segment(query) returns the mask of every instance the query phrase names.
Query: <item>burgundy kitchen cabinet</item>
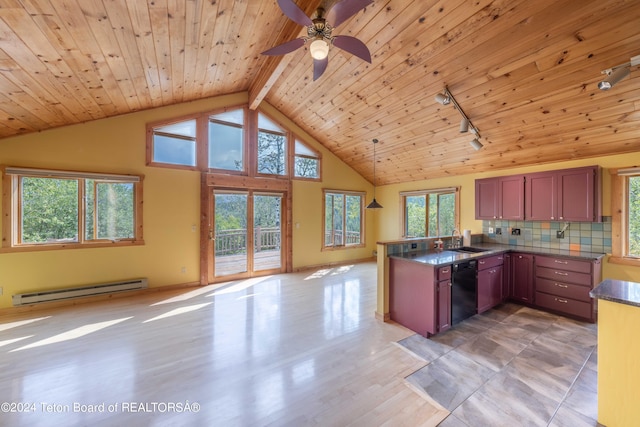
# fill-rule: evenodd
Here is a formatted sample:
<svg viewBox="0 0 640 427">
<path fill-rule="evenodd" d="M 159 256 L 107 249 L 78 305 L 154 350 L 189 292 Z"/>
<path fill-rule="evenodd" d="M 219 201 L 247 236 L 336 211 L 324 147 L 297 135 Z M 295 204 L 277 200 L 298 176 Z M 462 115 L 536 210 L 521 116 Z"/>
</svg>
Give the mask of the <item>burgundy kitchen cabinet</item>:
<svg viewBox="0 0 640 427">
<path fill-rule="evenodd" d="M 479 259 L 478 262 L 477 285 L 477 312 L 480 313 L 487 311 L 502 302 L 503 269 L 504 258 L 502 254 Z"/>
<path fill-rule="evenodd" d="M 524 220 L 524 175 L 514 175 L 494 178 L 480 179 L 475 181 L 476 197 L 476 219 L 491 219 Z"/>
<path fill-rule="evenodd" d="M 412 261 L 395 258 L 389 258 L 389 302 L 390 318 L 400 324 L 423 336 L 429 337 L 449 328 L 451 324 L 451 266 L 436 267 Z"/>
<path fill-rule="evenodd" d="M 562 257 L 535 255 L 535 269 L 536 305 L 541 308 L 589 321 L 594 323 L 596 316 L 594 300 L 589 296 L 589 292 L 601 281 L 601 260 L 586 261 Z"/>
<path fill-rule="evenodd" d="M 510 298 L 516 301 L 530 305 L 534 303 L 534 256 L 530 254 L 518 253 L 511 253 L 511 287 Z"/>
<path fill-rule="evenodd" d="M 512 266 L 511 268 L 512 260 L 512 254 L 506 253 L 502 256 L 504 257 L 503 272 L 503 282 L 501 300 L 502 302 L 506 302 L 509 298 L 510 294 L 511 282 L 511 276 Z"/>
<path fill-rule="evenodd" d="M 525 220 L 561 221 L 596 222 L 601 221 L 601 185 L 600 168 L 596 166 L 544 172 L 525 175 Z"/>
</svg>

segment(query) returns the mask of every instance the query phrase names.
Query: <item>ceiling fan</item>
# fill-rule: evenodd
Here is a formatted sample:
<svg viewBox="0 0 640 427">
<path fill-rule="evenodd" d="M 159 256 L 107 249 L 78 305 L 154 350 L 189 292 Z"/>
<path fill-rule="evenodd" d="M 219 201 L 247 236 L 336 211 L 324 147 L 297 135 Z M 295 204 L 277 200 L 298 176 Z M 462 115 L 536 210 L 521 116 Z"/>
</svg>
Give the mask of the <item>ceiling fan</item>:
<svg viewBox="0 0 640 427">
<path fill-rule="evenodd" d="M 309 50 L 314 60 L 314 72 L 313 81 L 317 80 L 324 72 L 328 64 L 329 45 L 331 44 L 364 60 L 371 63 L 371 55 L 366 45 L 355 37 L 343 35 L 332 35 L 333 29 L 373 2 L 373 0 L 341 0 L 329 9 L 325 17 L 324 8 L 318 8 L 314 20 L 309 17 L 291 0 L 278 0 L 278 4 L 285 15 L 290 19 L 300 25 L 307 27 L 307 37 L 303 37 L 289 41 L 261 53 L 265 55 L 281 55 L 289 53 L 301 47 L 310 41 Z"/>
</svg>

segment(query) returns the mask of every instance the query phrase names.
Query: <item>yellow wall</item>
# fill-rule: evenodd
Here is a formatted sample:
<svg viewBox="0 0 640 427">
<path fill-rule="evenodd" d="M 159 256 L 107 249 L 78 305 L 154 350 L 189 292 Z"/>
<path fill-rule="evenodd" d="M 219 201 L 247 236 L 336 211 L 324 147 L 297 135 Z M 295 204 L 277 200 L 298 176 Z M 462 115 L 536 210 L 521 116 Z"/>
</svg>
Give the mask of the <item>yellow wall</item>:
<svg viewBox="0 0 640 427">
<path fill-rule="evenodd" d="M 637 338 L 638 325 L 640 325 L 640 308 L 633 306 L 603 300 L 599 300 L 598 339 L 598 423 L 607 426 L 631 427 L 640 425 L 640 405 L 638 405 L 638 384 L 640 384 L 640 362 L 637 355 L 640 351 L 640 342 Z"/>
<path fill-rule="evenodd" d="M 145 123 L 247 102 L 247 93 L 242 93 L 175 105 L 2 140 L 0 144 L 0 158 L 3 165 L 115 173 L 144 174 L 144 246 L 132 247 L 94 248 L 0 254 L 0 287 L 4 288 L 0 300 L 0 308 L 10 307 L 12 294 L 140 277 L 148 277 L 150 287 L 199 282 L 199 225 L 200 176 L 197 172 L 145 166 Z M 367 191 L 370 195 L 373 186 L 296 127 L 299 136 L 315 148 L 322 151 L 325 183 L 294 182 L 293 209 L 294 221 L 300 223 L 300 229 L 294 229 L 293 258 L 294 267 L 346 261 L 371 257 L 374 246 L 373 223 L 367 214 L 367 247 L 362 249 L 320 252 L 322 187 Z M 284 119 L 285 125 L 295 126 L 289 121 Z M 277 118 L 283 118 L 278 112 L 272 113 Z"/>
</svg>

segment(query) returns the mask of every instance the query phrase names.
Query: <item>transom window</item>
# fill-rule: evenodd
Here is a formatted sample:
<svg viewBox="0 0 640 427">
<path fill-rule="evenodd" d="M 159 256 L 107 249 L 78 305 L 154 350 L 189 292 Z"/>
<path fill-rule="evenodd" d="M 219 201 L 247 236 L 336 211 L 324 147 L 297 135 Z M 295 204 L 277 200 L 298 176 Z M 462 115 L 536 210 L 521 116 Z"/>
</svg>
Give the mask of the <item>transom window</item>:
<svg viewBox="0 0 640 427">
<path fill-rule="evenodd" d="M 10 179 L 12 191 L 3 196 L 11 199 L 5 201 L 5 206 L 11 206 L 11 221 L 3 221 L 4 247 L 16 247 L 78 245 L 104 243 L 111 245 L 115 243 L 142 243 L 142 200 L 141 177 L 137 176 L 87 173 L 6 167 L 4 172 Z"/>
<path fill-rule="evenodd" d="M 152 162 L 183 166 L 196 167 L 196 120 L 192 119 L 153 128 L 152 133 Z"/>
<path fill-rule="evenodd" d="M 272 121 L 263 114 L 259 112 L 258 118 L 257 153 L 257 173 L 262 174 L 278 175 L 282 176 L 287 174 L 287 132 Z"/>
<path fill-rule="evenodd" d="M 295 155 L 294 158 L 294 176 L 297 178 L 320 179 L 320 154 L 310 148 L 299 139 L 295 139 L 294 150 Z"/>
<path fill-rule="evenodd" d="M 321 155 L 307 144 L 293 137 L 291 132 L 263 113 L 249 110 L 246 106 L 227 109 L 221 112 L 196 113 L 191 116 L 155 123 L 147 124 L 147 165 L 206 171 L 217 173 L 257 176 L 284 177 L 317 180 L 321 179 Z"/>
<path fill-rule="evenodd" d="M 220 169 L 230 171 L 243 171 L 245 166 L 244 163 L 244 109 L 238 109 L 209 116 L 208 134 L 209 146 L 208 167 L 212 169 Z"/>
<path fill-rule="evenodd" d="M 403 213 L 402 220 L 403 237 L 409 238 L 416 237 L 433 237 L 451 235 L 459 222 L 459 202 L 458 198 L 459 192 L 458 188 L 440 189 L 400 192 Z"/>
<path fill-rule="evenodd" d="M 361 192 L 350 192 L 344 191 L 324 190 L 324 213 L 323 217 L 324 229 L 323 249 L 357 246 L 364 246 L 364 205 L 365 193 Z"/>
</svg>

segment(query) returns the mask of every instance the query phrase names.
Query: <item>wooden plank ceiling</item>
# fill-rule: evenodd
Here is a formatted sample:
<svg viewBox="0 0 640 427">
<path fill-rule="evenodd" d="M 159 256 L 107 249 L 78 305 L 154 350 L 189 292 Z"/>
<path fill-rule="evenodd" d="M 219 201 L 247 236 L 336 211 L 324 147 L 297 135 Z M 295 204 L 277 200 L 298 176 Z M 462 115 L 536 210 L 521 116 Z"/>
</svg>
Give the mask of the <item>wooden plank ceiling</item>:
<svg viewBox="0 0 640 427">
<path fill-rule="evenodd" d="M 318 81 L 312 81 L 312 61 L 306 47 L 277 59 L 260 55 L 266 49 L 304 34 L 304 29 L 288 20 L 272 0 L 0 0 L 0 138 L 222 94 L 249 91 L 253 108 L 263 99 L 284 113 L 369 180 L 373 181 L 373 138 L 378 138 L 376 175 L 378 185 L 636 151 L 640 146 L 640 67 L 631 67 L 631 75 L 606 92 L 597 89 L 603 70 L 629 61 L 640 53 L 640 3 L 636 0 L 376 0 L 333 32 L 362 39 L 373 53 L 371 65 L 332 46 L 327 71 Z M 459 133 L 460 116 L 452 104 L 444 107 L 433 100 L 446 84 L 478 130 L 484 147 L 477 152 L 468 145 L 474 135 Z M 329 8 L 325 0 L 295 0 L 310 16 L 319 4 Z"/>
</svg>

